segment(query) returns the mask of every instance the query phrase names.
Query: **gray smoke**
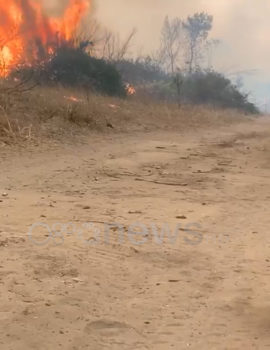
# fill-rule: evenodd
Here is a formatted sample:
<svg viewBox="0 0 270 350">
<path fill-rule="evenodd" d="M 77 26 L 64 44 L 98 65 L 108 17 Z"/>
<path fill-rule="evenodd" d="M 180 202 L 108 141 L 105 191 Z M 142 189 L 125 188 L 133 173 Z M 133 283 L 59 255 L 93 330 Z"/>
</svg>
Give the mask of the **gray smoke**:
<svg viewBox="0 0 270 350">
<path fill-rule="evenodd" d="M 270 0 L 264 0 L 255 1 L 251 0 L 112 0 L 96 0 L 97 8 L 96 16 L 106 25 L 113 30 L 120 32 L 123 36 L 134 27 L 138 28 L 137 40 L 134 48 L 136 52 L 149 53 L 158 46 L 160 29 L 165 16 L 178 17 L 184 18 L 196 12 L 206 11 L 214 16 L 214 26 L 211 37 L 220 39 L 222 43 L 214 58 L 215 67 L 231 76 L 241 71 L 247 88 L 253 90 L 259 95 L 265 95 L 268 90 L 268 81 L 270 81 L 270 22 L 267 15 L 270 11 Z"/>
</svg>

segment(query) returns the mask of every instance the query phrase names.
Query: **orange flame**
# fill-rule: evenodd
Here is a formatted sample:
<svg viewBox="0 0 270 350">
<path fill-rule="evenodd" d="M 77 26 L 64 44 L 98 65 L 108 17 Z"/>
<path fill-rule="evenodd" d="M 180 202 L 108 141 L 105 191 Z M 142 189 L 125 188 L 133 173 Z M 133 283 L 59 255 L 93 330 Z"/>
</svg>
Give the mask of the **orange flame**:
<svg viewBox="0 0 270 350">
<path fill-rule="evenodd" d="M 73 37 L 80 24 L 83 17 L 86 13 L 90 6 L 90 0 L 70 0 L 66 8 L 62 17 L 57 18 L 48 16 L 45 11 L 40 1 L 34 0 L 0 0 L 0 76 L 6 76 L 16 67 L 23 64 L 33 64 L 36 60 L 40 60 L 55 52 L 55 49 L 61 45 L 74 45 Z"/>
<path fill-rule="evenodd" d="M 65 99 L 70 101 L 78 103 L 83 102 L 83 100 L 78 98 L 74 96 L 64 96 Z"/>
<path fill-rule="evenodd" d="M 135 95 L 136 94 L 136 90 L 132 85 L 128 83 L 127 85 L 126 83 L 126 91 L 129 96 Z"/>
</svg>

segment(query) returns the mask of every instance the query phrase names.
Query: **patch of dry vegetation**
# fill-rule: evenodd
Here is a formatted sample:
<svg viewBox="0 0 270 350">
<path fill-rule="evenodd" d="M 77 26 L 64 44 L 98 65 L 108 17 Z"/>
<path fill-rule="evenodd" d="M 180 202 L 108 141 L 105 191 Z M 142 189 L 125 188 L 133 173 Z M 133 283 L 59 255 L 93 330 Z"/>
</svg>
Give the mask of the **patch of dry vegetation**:
<svg viewBox="0 0 270 350">
<path fill-rule="evenodd" d="M 60 139 L 66 136 L 79 136 L 86 133 L 90 130 L 94 130 L 102 132 L 126 132 L 159 130 L 166 129 L 183 130 L 187 129 L 208 127 L 247 120 L 247 117 L 231 110 L 222 110 L 205 107 L 191 106 L 184 105 L 180 109 L 177 105 L 138 100 L 135 96 L 125 99 L 106 97 L 84 92 L 60 88 L 36 88 L 26 92 L 14 91 L 10 92 L 4 91 L 0 92 L 0 141 L 5 144 L 26 141 L 36 141 L 46 138 Z"/>
</svg>

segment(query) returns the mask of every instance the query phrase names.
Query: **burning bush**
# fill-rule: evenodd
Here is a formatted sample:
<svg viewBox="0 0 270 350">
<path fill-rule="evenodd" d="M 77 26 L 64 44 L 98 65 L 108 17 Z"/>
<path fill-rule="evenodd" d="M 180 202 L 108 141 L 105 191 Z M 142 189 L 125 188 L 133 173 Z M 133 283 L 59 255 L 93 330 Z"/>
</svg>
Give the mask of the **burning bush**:
<svg viewBox="0 0 270 350">
<path fill-rule="evenodd" d="M 0 75 L 6 77 L 11 71 L 19 66 L 24 65 L 31 66 L 37 62 L 45 60 L 54 53 L 57 48 L 63 46 L 74 47 L 74 35 L 79 27 L 83 17 L 87 12 L 90 7 L 91 0 L 68 0 L 63 14 L 58 17 L 53 17 L 47 14 L 42 3 L 30 0 L 18 1 L 19 0 L 0 1 L 1 22 L 0 27 Z"/>
<path fill-rule="evenodd" d="M 62 13 L 57 17 L 52 16 L 45 10 L 43 3 L 30 0 L 10 0 L 6 2 L 0 2 L 1 19 L 0 30 L 0 76 L 4 78 L 19 78 L 21 82 L 30 77 L 37 83 L 59 83 L 65 86 L 78 86 L 111 95 L 123 96 L 125 92 L 120 76 L 113 66 L 102 60 L 89 57 L 77 41 L 76 34 L 82 23 L 83 18 L 91 7 L 91 0 L 67 0 Z"/>
</svg>

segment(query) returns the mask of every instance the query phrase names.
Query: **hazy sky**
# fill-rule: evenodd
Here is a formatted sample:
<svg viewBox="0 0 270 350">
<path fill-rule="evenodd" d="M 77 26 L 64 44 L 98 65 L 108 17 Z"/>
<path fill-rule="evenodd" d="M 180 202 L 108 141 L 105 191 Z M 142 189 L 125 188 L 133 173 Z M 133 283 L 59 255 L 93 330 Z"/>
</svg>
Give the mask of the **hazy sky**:
<svg viewBox="0 0 270 350">
<path fill-rule="evenodd" d="M 245 70 L 257 70 L 257 74 L 247 77 L 247 83 L 248 87 L 256 88 L 258 94 L 268 94 L 268 80 L 270 85 L 270 1 L 268 0 L 96 0 L 95 5 L 96 9 L 95 14 L 106 26 L 120 33 L 124 37 L 135 26 L 138 30 L 135 48 L 136 51 L 145 53 L 150 52 L 155 48 L 159 40 L 161 26 L 165 16 L 186 18 L 187 16 L 199 11 L 206 11 L 214 16 L 214 27 L 212 33 L 212 37 L 220 39 L 222 43 L 216 55 L 215 62 L 217 68 L 227 72 L 235 72 Z"/>
</svg>

